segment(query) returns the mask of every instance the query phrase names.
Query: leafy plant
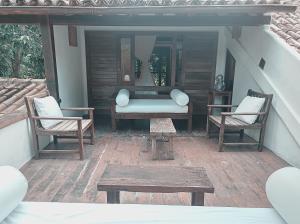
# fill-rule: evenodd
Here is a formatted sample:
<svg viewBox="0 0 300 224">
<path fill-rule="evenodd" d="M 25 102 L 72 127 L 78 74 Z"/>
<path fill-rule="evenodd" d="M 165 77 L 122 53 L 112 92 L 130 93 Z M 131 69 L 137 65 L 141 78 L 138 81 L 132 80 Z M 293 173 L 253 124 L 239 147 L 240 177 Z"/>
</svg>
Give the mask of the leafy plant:
<svg viewBox="0 0 300 224">
<path fill-rule="evenodd" d="M 6 24 L 4 25 L 0 25 L 0 77 L 32 78 L 44 78 L 44 62 L 42 50 L 42 46 L 40 29 L 38 25 L 11 25 Z"/>
</svg>

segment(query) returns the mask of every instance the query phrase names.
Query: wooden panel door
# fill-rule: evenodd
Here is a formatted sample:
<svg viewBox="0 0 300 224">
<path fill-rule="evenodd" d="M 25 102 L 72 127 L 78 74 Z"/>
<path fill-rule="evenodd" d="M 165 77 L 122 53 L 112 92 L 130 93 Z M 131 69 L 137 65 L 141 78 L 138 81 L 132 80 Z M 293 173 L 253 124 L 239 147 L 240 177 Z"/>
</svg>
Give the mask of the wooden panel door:
<svg viewBox="0 0 300 224">
<path fill-rule="evenodd" d="M 202 33 L 185 34 L 183 37 L 183 53 L 181 85 L 186 92 L 190 95 L 193 103 L 194 109 L 194 114 L 206 115 L 207 109 L 208 92 L 211 87 L 214 80 L 216 63 L 216 58 L 218 39 L 218 32 L 200 32 Z"/>
<path fill-rule="evenodd" d="M 90 31 L 85 32 L 86 42 L 87 80 L 88 92 L 88 96 L 89 106 L 96 108 L 96 114 L 110 114 L 110 109 L 113 96 L 115 89 L 118 85 L 119 81 L 120 67 L 119 57 L 120 53 L 119 47 L 118 40 L 117 36 L 113 33 L 108 32 Z"/>
</svg>

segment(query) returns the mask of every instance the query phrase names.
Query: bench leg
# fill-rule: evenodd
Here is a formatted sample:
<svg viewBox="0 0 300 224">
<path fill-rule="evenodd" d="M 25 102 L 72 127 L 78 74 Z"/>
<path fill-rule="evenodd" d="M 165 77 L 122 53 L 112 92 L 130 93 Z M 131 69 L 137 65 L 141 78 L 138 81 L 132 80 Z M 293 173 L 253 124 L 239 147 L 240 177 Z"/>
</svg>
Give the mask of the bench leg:
<svg viewBox="0 0 300 224">
<path fill-rule="evenodd" d="M 204 206 L 204 193 L 202 192 L 192 192 L 192 196 L 191 205 L 194 206 Z"/>
<path fill-rule="evenodd" d="M 55 136 L 54 134 L 53 139 L 54 144 L 57 144 L 58 143 L 58 139 L 56 135 Z"/>
<path fill-rule="evenodd" d="M 191 133 L 192 131 L 192 118 L 189 118 L 188 121 L 188 133 Z"/>
<path fill-rule="evenodd" d="M 116 130 L 116 124 L 117 126 L 116 121 L 116 119 L 114 118 L 113 117 L 111 121 L 112 125 L 112 131 L 115 132 Z"/>
<path fill-rule="evenodd" d="M 118 191 L 107 191 L 107 203 L 112 204 L 119 204 L 120 202 L 120 192 Z"/>
</svg>

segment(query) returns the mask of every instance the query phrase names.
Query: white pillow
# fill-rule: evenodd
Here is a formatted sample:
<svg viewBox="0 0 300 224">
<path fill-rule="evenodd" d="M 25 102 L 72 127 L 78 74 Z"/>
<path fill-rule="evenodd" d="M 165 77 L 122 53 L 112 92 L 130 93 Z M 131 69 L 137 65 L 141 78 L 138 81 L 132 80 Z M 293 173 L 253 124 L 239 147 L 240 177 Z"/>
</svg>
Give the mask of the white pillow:
<svg viewBox="0 0 300 224">
<path fill-rule="evenodd" d="M 266 183 L 266 192 L 268 199 L 274 208 L 280 215 L 288 224 L 300 224 L 300 169 L 292 167 L 285 167 L 274 172 L 268 179 Z"/>
<path fill-rule="evenodd" d="M 120 89 L 116 98 L 116 100 L 115 100 L 117 105 L 122 107 L 127 106 L 129 102 L 129 98 L 130 94 L 128 90 L 126 89 L 121 89 L 121 91 Z"/>
<path fill-rule="evenodd" d="M 170 97 L 180 106 L 186 106 L 189 102 L 189 96 L 185 93 L 177 89 L 173 89 L 170 93 Z"/>
<path fill-rule="evenodd" d="M 0 223 L 14 210 L 23 199 L 25 197 L 28 187 L 28 183 L 26 179 L 22 173 L 20 171 L 13 167 L 7 166 L 0 166 Z"/>
<path fill-rule="evenodd" d="M 42 117 L 56 117 L 60 118 L 63 117 L 63 114 L 58 104 L 55 99 L 51 96 L 47 96 L 49 97 L 39 98 L 34 98 L 34 102 L 36 109 L 38 115 Z M 41 122 L 42 127 L 46 129 L 61 122 L 61 120 L 40 120 Z"/>
<path fill-rule="evenodd" d="M 256 97 L 246 96 L 237 108 L 235 112 L 236 113 L 256 113 L 260 112 L 264 104 L 265 100 L 265 98 L 260 98 Z M 236 118 L 245 122 L 249 124 L 253 124 L 256 120 L 258 116 L 256 115 L 233 115 L 232 117 Z"/>
</svg>

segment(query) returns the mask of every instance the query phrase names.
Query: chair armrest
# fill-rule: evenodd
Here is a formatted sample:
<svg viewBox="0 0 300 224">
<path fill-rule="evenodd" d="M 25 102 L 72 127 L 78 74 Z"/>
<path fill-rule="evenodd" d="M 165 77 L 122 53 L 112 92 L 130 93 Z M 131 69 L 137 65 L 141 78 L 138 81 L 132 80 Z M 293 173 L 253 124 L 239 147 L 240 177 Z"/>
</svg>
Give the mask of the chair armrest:
<svg viewBox="0 0 300 224">
<path fill-rule="evenodd" d="M 35 116 L 30 117 L 34 120 L 74 120 L 79 121 L 77 120 L 82 120 L 82 117 L 45 117 Z"/>
<path fill-rule="evenodd" d="M 265 112 L 251 113 L 242 113 L 228 112 L 221 112 L 221 115 L 224 116 L 240 115 L 263 115 L 267 113 Z"/>
<path fill-rule="evenodd" d="M 94 110 L 94 108 L 61 108 L 61 110 L 65 110 L 78 111 L 85 111 Z"/>
<path fill-rule="evenodd" d="M 208 108 L 229 108 L 236 107 L 239 105 L 207 105 Z"/>
</svg>

